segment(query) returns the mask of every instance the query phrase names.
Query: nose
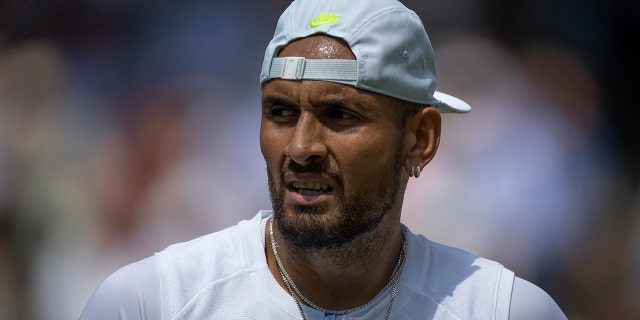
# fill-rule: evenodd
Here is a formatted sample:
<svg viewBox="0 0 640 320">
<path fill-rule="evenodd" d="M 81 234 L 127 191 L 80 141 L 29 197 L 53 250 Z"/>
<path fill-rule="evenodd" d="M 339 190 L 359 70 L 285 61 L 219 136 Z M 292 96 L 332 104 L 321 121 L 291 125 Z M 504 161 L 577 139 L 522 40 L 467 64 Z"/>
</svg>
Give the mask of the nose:
<svg viewBox="0 0 640 320">
<path fill-rule="evenodd" d="M 327 150 L 322 132 L 322 124 L 313 113 L 305 111 L 300 114 L 294 132 L 288 145 L 285 151 L 285 154 L 298 164 L 301 165 L 306 165 L 318 159 L 324 158 L 327 154 Z"/>
</svg>

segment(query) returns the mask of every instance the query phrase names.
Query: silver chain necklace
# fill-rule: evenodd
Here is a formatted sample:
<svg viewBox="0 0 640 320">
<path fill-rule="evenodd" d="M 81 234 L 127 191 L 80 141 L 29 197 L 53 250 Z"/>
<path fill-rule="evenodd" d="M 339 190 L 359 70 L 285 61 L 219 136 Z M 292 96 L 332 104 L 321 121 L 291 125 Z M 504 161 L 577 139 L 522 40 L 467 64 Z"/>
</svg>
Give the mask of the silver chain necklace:
<svg viewBox="0 0 640 320">
<path fill-rule="evenodd" d="M 333 310 L 325 309 L 317 305 L 312 302 L 302 294 L 286 271 L 278 254 L 273 229 L 273 218 L 271 218 L 269 228 L 271 244 L 272 249 L 277 265 L 280 274 L 284 283 L 297 306 L 303 320 L 306 320 L 305 314 L 299 301 L 296 295 L 302 299 L 306 304 L 315 309 L 325 313 L 336 314 L 341 315 L 353 312 L 364 308 L 379 298 L 391 285 L 392 289 L 390 300 L 385 315 L 385 320 L 389 319 L 390 314 L 396 294 L 397 284 L 406 259 L 407 249 L 407 242 L 404 229 L 402 229 L 402 243 L 401 252 L 398 261 L 397 260 L 394 272 L 389 282 L 368 302 L 363 305 L 353 308 L 345 310 Z"/>
</svg>

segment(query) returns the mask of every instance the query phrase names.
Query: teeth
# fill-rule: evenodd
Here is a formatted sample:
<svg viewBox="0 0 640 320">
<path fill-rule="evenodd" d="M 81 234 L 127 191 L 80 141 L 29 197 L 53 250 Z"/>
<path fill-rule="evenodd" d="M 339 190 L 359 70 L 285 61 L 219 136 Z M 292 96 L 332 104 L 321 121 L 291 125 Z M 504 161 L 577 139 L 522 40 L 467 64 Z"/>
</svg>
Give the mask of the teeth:
<svg viewBox="0 0 640 320">
<path fill-rule="evenodd" d="M 318 191 L 325 191 L 329 188 L 327 187 L 329 186 L 318 183 L 308 182 L 293 182 L 293 187 L 297 189 L 306 189 Z"/>
</svg>

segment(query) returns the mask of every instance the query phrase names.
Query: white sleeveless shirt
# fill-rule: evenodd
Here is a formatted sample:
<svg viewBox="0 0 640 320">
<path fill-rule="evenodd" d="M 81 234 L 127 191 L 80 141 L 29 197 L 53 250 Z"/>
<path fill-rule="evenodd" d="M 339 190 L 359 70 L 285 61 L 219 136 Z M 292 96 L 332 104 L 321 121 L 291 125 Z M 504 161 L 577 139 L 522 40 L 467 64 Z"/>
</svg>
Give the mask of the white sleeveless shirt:
<svg viewBox="0 0 640 320">
<path fill-rule="evenodd" d="M 288 292 L 282 289 L 273 277 L 267 265 L 264 249 L 264 225 L 271 212 L 263 211 L 250 220 L 241 222 L 237 226 L 184 243 L 173 245 L 156 255 L 162 290 L 162 319 L 301 319 L 296 305 Z M 510 301 L 514 274 L 498 263 L 478 257 L 463 251 L 431 242 L 422 236 L 407 232 L 408 254 L 397 289 L 397 293 L 392 310 L 392 318 L 419 319 L 508 319 Z M 387 293 L 374 302 L 366 313 L 356 319 L 380 318 L 386 310 L 389 297 Z"/>
</svg>

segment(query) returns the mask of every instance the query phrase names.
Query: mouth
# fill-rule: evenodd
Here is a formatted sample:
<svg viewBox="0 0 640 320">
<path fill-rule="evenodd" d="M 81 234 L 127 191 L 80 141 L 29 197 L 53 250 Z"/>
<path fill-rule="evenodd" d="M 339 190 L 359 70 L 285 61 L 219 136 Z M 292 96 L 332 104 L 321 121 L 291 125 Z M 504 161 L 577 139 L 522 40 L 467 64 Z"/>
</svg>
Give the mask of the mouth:
<svg viewBox="0 0 640 320">
<path fill-rule="evenodd" d="M 329 193 L 333 190 L 333 188 L 325 184 L 320 183 L 316 182 L 311 182 L 295 181 L 291 183 L 290 182 L 289 186 L 291 190 L 301 195 L 308 196 L 317 196 Z"/>
</svg>

